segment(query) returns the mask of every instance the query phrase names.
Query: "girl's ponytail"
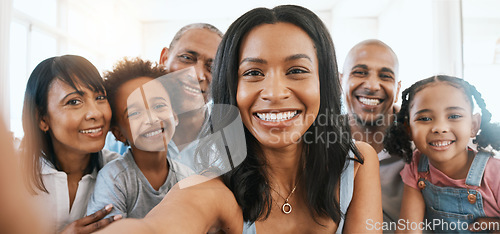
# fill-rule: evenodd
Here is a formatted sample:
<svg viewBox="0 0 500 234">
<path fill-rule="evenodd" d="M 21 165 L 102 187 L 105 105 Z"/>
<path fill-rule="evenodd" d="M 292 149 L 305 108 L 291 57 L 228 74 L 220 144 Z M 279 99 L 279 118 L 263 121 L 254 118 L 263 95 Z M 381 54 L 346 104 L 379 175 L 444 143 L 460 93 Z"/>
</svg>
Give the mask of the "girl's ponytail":
<svg viewBox="0 0 500 234">
<path fill-rule="evenodd" d="M 500 125 L 497 123 L 492 123 L 491 120 L 492 114 L 486 109 L 486 105 L 484 100 L 478 90 L 472 85 L 466 81 L 462 80 L 467 91 L 469 91 L 470 95 L 474 97 L 475 101 L 481 110 L 481 119 L 480 132 L 477 136 L 475 141 L 478 145 L 478 149 L 483 149 L 491 145 L 492 148 L 496 150 L 500 150 Z"/>
<path fill-rule="evenodd" d="M 409 114 L 409 95 L 412 91 L 413 86 L 403 91 L 402 96 L 402 104 L 401 108 L 394 121 L 391 125 L 387 130 L 386 135 L 384 139 L 384 146 L 388 153 L 394 155 L 398 155 L 402 157 L 407 163 L 411 162 L 412 154 L 411 142 L 411 138 L 409 130 L 408 118 Z"/>
</svg>

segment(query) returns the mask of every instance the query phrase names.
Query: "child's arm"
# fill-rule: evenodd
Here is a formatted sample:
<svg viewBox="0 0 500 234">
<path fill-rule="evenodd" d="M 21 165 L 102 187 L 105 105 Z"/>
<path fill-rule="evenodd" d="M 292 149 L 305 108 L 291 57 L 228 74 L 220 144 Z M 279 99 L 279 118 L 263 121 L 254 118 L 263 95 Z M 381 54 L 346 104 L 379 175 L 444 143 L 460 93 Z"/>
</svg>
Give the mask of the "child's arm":
<svg viewBox="0 0 500 234">
<path fill-rule="evenodd" d="M 355 165 L 353 197 L 346 214 L 343 232 L 348 233 L 382 232 L 380 228 L 375 224 L 379 224 L 383 222 L 381 189 L 379 171 L 379 163 L 377 155 L 374 149 L 368 144 L 357 140 L 356 145 L 364 160 L 363 164 L 356 163 Z"/>
<path fill-rule="evenodd" d="M 397 227 L 401 230 L 396 231 L 399 233 L 405 233 L 409 232 L 416 233 L 422 233 L 422 229 L 414 230 L 409 229 L 416 226 L 410 224 L 414 223 L 419 224 L 424 220 L 425 210 L 425 203 L 421 191 L 405 184 L 404 187 L 400 216 L 400 220 L 403 220 L 404 225 L 400 225 Z M 400 224 L 402 222 L 397 222 Z"/>
<path fill-rule="evenodd" d="M 96 182 L 94 191 L 89 201 L 87 208 L 87 215 L 92 214 L 109 204 L 113 204 L 113 209 L 105 218 L 117 215 L 122 215 L 123 219 L 127 217 L 126 195 L 125 190 L 121 189 L 122 181 L 116 176 L 114 176 L 110 171 L 112 170 L 106 170 L 110 167 L 105 167 L 98 174 Z"/>
</svg>

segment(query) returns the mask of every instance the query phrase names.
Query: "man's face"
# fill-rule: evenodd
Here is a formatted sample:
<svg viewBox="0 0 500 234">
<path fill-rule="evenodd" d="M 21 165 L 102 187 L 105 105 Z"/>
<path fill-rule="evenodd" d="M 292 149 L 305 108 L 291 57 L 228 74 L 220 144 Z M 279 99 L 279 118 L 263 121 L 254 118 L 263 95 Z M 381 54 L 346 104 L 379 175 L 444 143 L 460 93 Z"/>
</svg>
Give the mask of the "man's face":
<svg viewBox="0 0 500 234">
<path fill-rule="evenodd" d="M 380 45 L 363 45 L 351 52 L 344 65 L 344 72 L 342 78 L 348 112 L 354 115 L 357 121 L 365 125 L 375 125 L 379 119 L 390 117 L 388 116 L 393 113 L 393 104 L 397 101 L 400 85 L 396 76 L 398 67 L 396 58 L 390 50 Z"/>
<path fill-rule="evenodd" d="M 170 94 L 172 107 L 175 111 L 179 115 L 195 110 L 202 110 L 206 102 L 203 95 L 200 90 L 196 76 L 196 72 L 193 66 L 183 69 L 169 73 L 161 77 L 156 78 L 156 80 L 164 84 L 168 93 Z M 190 84 L 189 86 L 186 84 Z"/>
<path fill-rule="evenodd" d="M 209 88 L 212 78 L 211 71 L 212 65 L 221 37 L 217 34 L 206 29 L 192 29 L 184 33 L 184 34 L 172 48 L 162 51 L 160 63 L 166 66 L 168 72 L 174 72 L 189 67 L 194 67 L 195 73 L 197 78 L 194 83 L 187 80 L 184 82 L 183 86 L 188 88 L 191 92 L 193 89 L 200 90 L 206 101 L 208 97 Z"/>
</svg>

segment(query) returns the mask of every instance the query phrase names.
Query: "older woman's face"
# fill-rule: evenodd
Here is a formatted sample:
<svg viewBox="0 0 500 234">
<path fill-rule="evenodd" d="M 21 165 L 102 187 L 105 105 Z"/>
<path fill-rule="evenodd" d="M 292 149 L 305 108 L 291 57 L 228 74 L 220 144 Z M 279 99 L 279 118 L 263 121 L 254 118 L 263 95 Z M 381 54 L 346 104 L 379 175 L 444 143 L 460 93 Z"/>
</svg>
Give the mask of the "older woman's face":
<svg viewBox="0 0 500 234">
<path fill-rule="evenodd" d="M 312 124 L 318 115 L 320 103 L 320 93 L 317 56 L 313 41 L 301 28 L 289 23 L 277 23 L 275 24 L 264 24 L 256 27 L 249 32 L 243 40 L 240 49 L 238 77 L 237 102 L 244 123 L 246 127 L 264 147 L 280 148 L 295 144 Z"/>
<path fill-rule="evenodd" d="M 105 94 L 94 92 L 81 84 L 76 84 L 78 90 L 76 90 L 69 85 L 59 79 L 55 79 L 51 85 L 48 94 L 48 99 L 47 114 L 43 116 L 40 122 L 40 128 L 44 131 L 48 130 L 52 139 L 53 147 L 56 152 L 72 152 L 86 154 L 100 151 L 104 146 L 106 134 L 109 130 L 111 115 L 111 111 Z"/>
</svg>

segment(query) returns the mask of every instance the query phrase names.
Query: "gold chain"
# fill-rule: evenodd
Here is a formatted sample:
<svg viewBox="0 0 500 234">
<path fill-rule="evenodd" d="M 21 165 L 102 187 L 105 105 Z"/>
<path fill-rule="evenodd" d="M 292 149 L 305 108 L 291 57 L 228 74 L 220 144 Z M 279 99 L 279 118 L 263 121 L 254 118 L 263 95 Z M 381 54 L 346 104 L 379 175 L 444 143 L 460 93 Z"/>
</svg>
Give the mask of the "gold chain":
<svg viewBox="0 0 500 234">
<path fill-rule="evenodd" d="M 300 177 L 299 179 L 296 183 L 292 190 L 286 198 L 284 197 L 276 190 L 271 186 L 269 186 L 272 190 L 276 192 L 277 194 L 285 200 L 285 203 L 281 206 L 282 210 L 283 213 L 287 214 L 291 213 L 292 209 L 292 207 L 290 203 L 288 201 L 289 199 L 295 191 L 297 187 L 299 182 L 300 182 Z M 286 209 L 287 208 L 289 209 Z"/>
</svg>

